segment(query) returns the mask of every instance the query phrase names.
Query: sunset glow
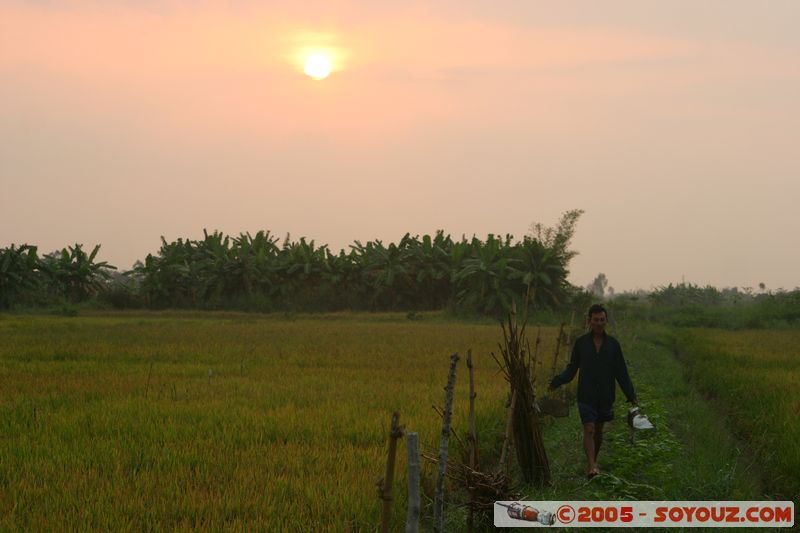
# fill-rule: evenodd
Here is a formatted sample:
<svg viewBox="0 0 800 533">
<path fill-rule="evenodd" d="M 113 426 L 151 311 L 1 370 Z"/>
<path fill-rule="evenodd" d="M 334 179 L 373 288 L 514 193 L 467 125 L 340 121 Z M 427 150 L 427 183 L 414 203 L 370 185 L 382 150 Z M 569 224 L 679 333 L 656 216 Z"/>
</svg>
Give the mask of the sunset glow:
<svg viewBox="0 0 800 533">
<path fill-rule="evenodd" d="M 800 225 L 795 199 L 800 196 L 800 160 L 795 155 L 800 129 L 800 35 L 796 29 L 800 3 L 787 1 L 769 10 L 741 0 L 703 9 L 621 0 L 613 8 L 602 4 L 506 2 L 443 3 L 180 2 L 176 0 L 129 2 L 3 0 L 0 7 L 0 246 L 33 241 L 44 254 L 70 242 L 103 242 L 103 258 L 124 269 L 160 246 L 159 235 L 197 237 L 207 225 L 230 233 L 267 228 L 279 234 L 305 234 L 338 250 L 356 239 L 392 239 L 442 228 L 456 236 L 508 231 L 519 238 L 534 220 L 555 220 L 566 209 L 586 209 L 574 246 L 581 251 L 570 268 L 571 282 L 585 285 L 603 271 L 617 291 L 686 280 L 723 286 L 795 287 L 800 253 L 780 243 L 785 230 Z M 91 201 L 101 225 L 71 213 L 71 204 Z M 776 270 L 763 273 L 758 258 L 769 257 Z M 498 200 L 498 181 L 514 194 Z M 399 205 L 414 205 L 414 216 L 392 209 Z M 193 209 L 174 211 L 175 202 L 192 204 Z M 29 217 L 31 204 L 47 216 Z M 133 231 L 130 221 L 150 213 Z"/>
<path fill-rule="evenodd" d="M 315 80 L 321 80 L 328 77 L 332 70 L 332 66 L 330 57 L 322 53 L 310 54 L 305 60 L 304 65 L 304 73 Z"/>
<path fill-rule="evenodd" d="M 531 526 L 795 528 L 800 488 L 800 411 L 800 30 L 800 0 L 564 1 L 0 0 L 0 523 L 0 531 L 21 530 L 472 531 Z"/>
</svg>

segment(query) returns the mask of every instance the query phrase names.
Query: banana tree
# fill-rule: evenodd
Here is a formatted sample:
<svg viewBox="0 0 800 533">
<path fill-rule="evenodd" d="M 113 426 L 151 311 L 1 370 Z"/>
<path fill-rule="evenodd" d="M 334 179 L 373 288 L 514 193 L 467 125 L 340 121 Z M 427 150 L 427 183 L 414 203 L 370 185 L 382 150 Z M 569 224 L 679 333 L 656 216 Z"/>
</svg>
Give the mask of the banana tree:
<svg viewBox="0 0 800 533">
<path fill-rule="evenodd" d="M 97 244 L 89 254 L 84 251 L 81 244 L 77 244 L 70 246 L 61 250 L 61 252 L 46 256 L 42 266 L 48 272 L 58 291 L 73 301 L 82 301 L 89 297 L 97 294 L 104 289 L 106 280 L 110 278 L 108 270 L 115 270 L 117 268 L 104 261 L 100 262 L 94 262 L 101 246 Z"/>
<path fill-rule="evenodd" d="M 408 269 L 406 262 L 406 247 L 392 243 L 386 248 L 380 240 L 376 240 L 369 256 L 369 261 L 365 271 L 372 294 L 372 306 L 382 308 L 395 308 L 408 303 L 410 288 Z"/>
<path fill-rule="evenodd" d="M 442 231 L 438 231 L 434 239 L 428 235 L 424 235 L 421 241 L 415 239 L 411 243 L 407 257 L 409 265 L 409 275 L 414 284 L 417 303 L 429 309 L 436 309 L 449 299 L 452 293 L 451 288 L 451 257 L 448 247 L 448 242 L 452 245 L 449 236 L 445 238 Z"/>
<path fill-rule="evenodd" d="M 27 292 L 34 292 L 41 284 L 41 276 L 40 261 L 37 254 L 37 247 L 25 244 L 17 247 L 13 244 L 9 247 L 0 249 L 0 308 L 6 308 L 11 306 L 15 299 Z"/>
<path fill-rule="evenodd" d="M 191 305 L 193 289 L 196 285 L 193 279 L 193 271 L 189 264 L 193 262 L 192 243 L 179 238 L 174 242 L 169 243 L 161 236 L 162 245 L 157 255 L 148 254 L 143 264 L 133 270 L 141 277 L 141 289 L 147 305 L 155 307 L 184 306 Z"/>
<path fill-rule="evenodd" d="M 277 238 L 271 237 L 269 231 L 259 231 L 254 238 L 248 233 L 241 234 L 238 238 L 234 239 L 226 268 L 227 285 L 233 293 L 243 293 L 250 296 L 257 293 L 272 297 L 276 291 L 278 265 L 277 258 L 280 249 L 276 246 Z"/>
<path fill-rule="evenodd" d="M 304 289 L 310 291 L 318 287 L 322 278 L 322 274 L 327 253 L 327 246 L 316 248 L 314 240 L 307 242 L 303 236 L 299 242 L 285 243 L 279 255 L 279 263 L 281 265 L 283 297 L 290 297 Z"/>
<path fill-rule="evenodd" d="M 456 297 L 459 304 L 468 308 L 478 310 L 486 314 L 494 314 L 503 312 L 509 309 L 515 294 L 510 278 L 509 260 L 506 256 L 502 241 L 490 233 L 485 244 L 474 238 L 472 242 L 474 257 L 463 260 L 463 268 L 453 277 L 456 284 L 457 292 Z"/>
</svg>

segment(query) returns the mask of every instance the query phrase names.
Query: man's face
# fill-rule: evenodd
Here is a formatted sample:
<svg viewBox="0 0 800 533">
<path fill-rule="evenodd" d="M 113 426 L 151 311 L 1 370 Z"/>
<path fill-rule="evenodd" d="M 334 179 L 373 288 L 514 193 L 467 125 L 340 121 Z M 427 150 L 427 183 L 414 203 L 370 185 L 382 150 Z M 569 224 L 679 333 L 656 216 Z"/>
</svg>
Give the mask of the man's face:
<svg viewBox="0 0 800 533">
<path fill-rule="evenodd" d="M 590 318 L 590 326 L 594 334 L 600 334 L 604 331 L 607 321 L 607 317 L 605 312 L 601 312 L 599 313 L 593 313 Z"/>
</svg>

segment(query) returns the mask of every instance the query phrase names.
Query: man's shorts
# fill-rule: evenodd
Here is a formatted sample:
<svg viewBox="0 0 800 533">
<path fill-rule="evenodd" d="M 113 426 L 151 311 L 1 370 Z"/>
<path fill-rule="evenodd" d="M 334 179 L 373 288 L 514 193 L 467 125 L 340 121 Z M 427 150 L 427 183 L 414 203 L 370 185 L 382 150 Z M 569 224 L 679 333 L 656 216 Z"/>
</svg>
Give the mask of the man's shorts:
<svg viewBox="0 0 800 533">
<path fill-rule="evenodd" d="M 596 406 L 589 404 L 578 402 L 578 408 L 582 424 L 600 422 L 607 422 L 613 420 L 614 416 L 613 411 L 613 407 L 603 408 L 599 408 Z"/>
</svg>

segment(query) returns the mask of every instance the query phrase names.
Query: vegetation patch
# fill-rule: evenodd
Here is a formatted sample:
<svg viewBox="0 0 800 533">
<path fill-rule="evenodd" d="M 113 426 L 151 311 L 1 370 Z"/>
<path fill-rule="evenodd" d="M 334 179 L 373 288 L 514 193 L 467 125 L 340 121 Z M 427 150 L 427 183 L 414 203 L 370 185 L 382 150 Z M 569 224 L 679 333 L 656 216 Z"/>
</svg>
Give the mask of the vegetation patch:
<svg viewBox="0 0 800 533">
<path fill-rule="evenodd" d="M 715 405 L 729 421 L 731 430 L 747 444 L 750 453 L 757 457 L 765 472 L 764 482 L 770 498 L 800 501 L 800 481 L 797 475 L 800 470 L 800 426 L 797 422 L 797 414 L 800 410 L 800 331 L 794 330 L 767 331 L 763 330 L 728 331 L 699 329 L 686 329 L 675 332 L 676 345 L 681 359 L 687 365 L 690 378 L 705 393 L 716 400 Z"/>
</svg>

